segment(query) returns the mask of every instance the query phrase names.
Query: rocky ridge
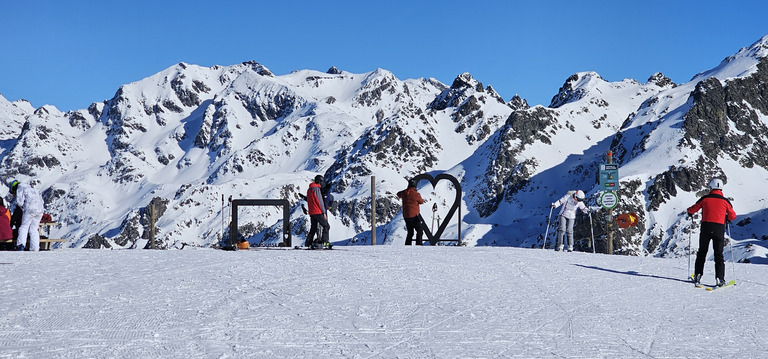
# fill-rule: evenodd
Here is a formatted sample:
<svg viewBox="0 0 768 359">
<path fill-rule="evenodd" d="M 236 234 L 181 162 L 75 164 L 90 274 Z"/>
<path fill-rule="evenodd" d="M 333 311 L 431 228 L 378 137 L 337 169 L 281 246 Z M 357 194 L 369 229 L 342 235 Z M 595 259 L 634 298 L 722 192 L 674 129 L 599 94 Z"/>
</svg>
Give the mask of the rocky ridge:
<svg viewBox="0 0 768 359">
<path fill-rule="evenodd" d="M 548 107 L 530 105 L 517 95 L 507 102 L 493 89 L 464 72 L 449 87 L 433 79 L 400 80 L 384 69 L 357 75 L 333 67 L 325 72 L 303 70 L 279 77 L 257 62 L 207 68 L 181 63 L 140 81 L 122 86 L 111 99 L 65 114 L 50 106 L 34 109 L 25 101 L 9 102 L 0 96 L 0 118 L 6 130 L 0 132 L 2 177 L 30 181 L 43 191 L 49 208 L 62 224 L 53 234 L 67 239 L 70 247 L 145 248 L 148 244 L 148 208 L 155 207 L 158 218 L 156 238 L 161 248 L 180 248 L 185 245 L 216 246 L 227 242 L 228 198 L 287 198 L 291 203 L 293 235 L 300 239 L 306 232 L 306 217 L 301 213 L 299 197 L 314 174 L 323 174 L 333 188 L 332 227 L 338 242 L 365 243 L 370 240 L 370 177 L 378 178 L 377 229 L 385 244 L 402 241 L 399 203 L 392 195 L 416 174 L 449 172 L 461 180 L 463 191 L 463 239 L 470 245 L 540 246 L 548 205 L 570 189 L 583 188 L 595 208 L 600 193 L 595 185 L 598 167 L 609 149 L 622 170 L 619 212 L 636 212 L 641 224 L 629 230 L 613 229 L 616 252 L 633 255 L 679 255 L 690 224 L 677 214 L 702 193 L 712 176 L 725 179 L 746 216 L 736 230 L 746 238 L 759 238 L 766 213 L 758 200 L 742 199 L 745 185 L 733 181 L 768 169 L 765 157 L 768 78 L 766 37 L 684 84 L 676 84 L 659 72 L 643 83 L 629 79 L 611 83 L 592 71 L 569 76 Z M 258 245 L 280 242 L 278 210 L 243 208 L 240 234 Z M 606 213 L 602 209 L 593 213 L 598 249 L 604 250 Z M 451 188 L 422 188 L 445 213 Z M 587 226 L 577 225 L 580 249 L 589 250 Z M 453 224 L 448 233 L 458 235 Z"/>
</svg>

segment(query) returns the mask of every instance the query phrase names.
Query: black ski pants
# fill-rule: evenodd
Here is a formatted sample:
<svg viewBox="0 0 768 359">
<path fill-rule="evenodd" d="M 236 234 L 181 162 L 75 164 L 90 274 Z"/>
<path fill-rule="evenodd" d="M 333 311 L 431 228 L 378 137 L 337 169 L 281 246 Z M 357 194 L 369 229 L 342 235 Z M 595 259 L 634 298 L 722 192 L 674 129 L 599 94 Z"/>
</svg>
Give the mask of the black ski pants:
<svg viewBox="0 0 768 359">
<path fill-rule="evenodd" d="M 330 225 L 326 219 L 325 215 L 322 214 L 310 215 L 310 220 L 311 224 L 310 229 L 305 241 L 305 247 L 311 247 L 314 241 L 315 235 L 318 230 L 318 226 L 322 227 L 320 231 L 321 235 L 319 241 L 315 241 L 314 243 L 325 243 L 329 242 L 329 233 Z"/>
<path fill-rule="evenodd" d="M 411 245 L 413 237 L 414 229 L 416 233 L 416 245 L 422 245 L 423 231 L 420 221 L 420 216 L 409 218 L 404 218 L 406 226 L 407 232 L 406 241 L 405 245 Z"/>
<path fill-rule="evenodd" d="M 699 248 L 696 259 L 695 266 L 695 274 L 703 275 L 703 271 L 710 241 L 712 241 L 715 263 L 715 274 L 717 279 L 724 280 L 725 268 L 723 252 L 724 246 L 724 241 L 725 225 L 723 224 L 708 222 L 702 222 L 699 243 Z"/>
</svg>

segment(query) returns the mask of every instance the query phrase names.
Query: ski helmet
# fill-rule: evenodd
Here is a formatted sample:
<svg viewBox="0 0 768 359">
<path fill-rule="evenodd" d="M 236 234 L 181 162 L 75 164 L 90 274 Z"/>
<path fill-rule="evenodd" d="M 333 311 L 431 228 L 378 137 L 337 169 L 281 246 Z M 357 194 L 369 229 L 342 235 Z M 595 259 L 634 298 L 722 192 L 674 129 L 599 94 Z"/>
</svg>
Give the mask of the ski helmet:
<svg viewBox="0 0 768 359">
<path fill-rule="evenodd" d="M 578 189 L 574 195 L 574 196 L 578 201 L 582 201 L 585 199 L 585 195 L 583 191 Z"/>
<path fill-rule="evenodd" d="M 717 178 L 714 178 L 710 183 L 710 189 L 713 190 L 717 189 L 722 190 L 723 186 L 723 181 Z"/>
<path fill-rule="evenodd" d="M 9 185 L 9 186 L 11 193 L 15 193 L 17 187 L 20 182 L 17 180 L 12 180 Z"/>
<path fill-rule="evenodd" d="M 318 184 L 322 184 L 324 181 L 324 179 L 322 175 L 316 175 L 314 179 L 314 183 Z"/>
</svg>

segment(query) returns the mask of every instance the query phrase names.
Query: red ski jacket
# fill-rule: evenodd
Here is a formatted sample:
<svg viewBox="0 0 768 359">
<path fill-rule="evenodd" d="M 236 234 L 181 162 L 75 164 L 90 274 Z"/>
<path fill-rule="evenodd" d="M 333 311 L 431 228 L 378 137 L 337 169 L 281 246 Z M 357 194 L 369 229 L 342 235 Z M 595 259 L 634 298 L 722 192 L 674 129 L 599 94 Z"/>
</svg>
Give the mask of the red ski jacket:
<svg viewBox="0 0 768 359">
<path fill-rule="evenodd" d="M 0 240 L 12 239 L 13 235 L 12 230 L 10 224 L 10 211 L 4 207 L 0 206 Z"/>
<path fill-rule="evenodd" d="M 726 219 L 732 221 L 737 217 L 730 202 L 724 197 L 721 190 L 715 189 L 710 192 L 709 194 L 702 197 L 692 206 L 687 209 L 687 212 L 692 215 L 702 209 L 702 222 L 707 222 L 721 224 L 725 224 Z"/>
<path fill-rule="evenodd" d="M 320 184 L 314 183 L 310 183 L 309 188 L 307 192 L 308 214 L 310 215 L 325 214 L 326 210 L 322 198 L 321 188 Z"/>
</svg>

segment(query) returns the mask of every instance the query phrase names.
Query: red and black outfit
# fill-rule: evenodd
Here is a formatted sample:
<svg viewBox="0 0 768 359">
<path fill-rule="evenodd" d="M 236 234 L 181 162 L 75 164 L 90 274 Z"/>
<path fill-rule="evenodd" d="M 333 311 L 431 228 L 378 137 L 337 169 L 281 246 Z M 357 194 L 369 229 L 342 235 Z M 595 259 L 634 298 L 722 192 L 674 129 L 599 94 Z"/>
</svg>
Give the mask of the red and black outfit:
<svg viewBox="0 0 768 359">
<path fill-rule="evenodd" d="M 13 232 L 11 228 L 11 215 L 10 211 L 6 208 L 0 204 L 0 240 L 4 240 L 13 239 Z"/>
<path fill-rule="evenodd" d="M 330 226 L 327 220 L 327 209 L 325 205 L 321 191 L 321 183 L 314 182 L 309 185 L 307 193 L 308 213 L 310 216 L 311 227 L 305 241 L 305 247 L 312 247 L 314 237 L 318 229 L 318 225 L 322 227 L 321 243 L 329 243 L 329 232 Z"/>
<path fill-rule="evenodd" d="M 422 245 L 423 230 L 420 221 L 420 209 L 419 205 L 424 203 L 424 201 L 418 192 L 415 186 L 409 185 L 408 188 L 397 193 L 397 197 L 402 199 L 403 215 L 407 230 L 406 245 L 411 245 L 413 237 L 414 229 L 416 233 L 416 245 Z"/>
<path fill-rule="evenodd" d="M 710 239 L 712 242 L 715 260 L 715 271 L 716 279 L 724 281 L 725 267 L 723 256 L 725 225 L 725 221 L 732 221 L 737 217 L 729 200 L 724 197 L 721 190 L 717 189 L 713 189 L 709 194 L 702 197 L 692 206 L 687 209 L 687 214 L 692 215 L 702 209 L 702 222 L 700 236 L 699 248 L 696 259 L 695 268 L 695 275 L 702 276 Z"/>
</svg>

